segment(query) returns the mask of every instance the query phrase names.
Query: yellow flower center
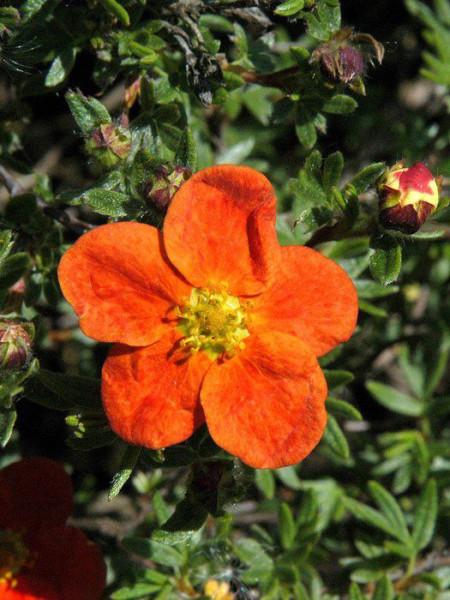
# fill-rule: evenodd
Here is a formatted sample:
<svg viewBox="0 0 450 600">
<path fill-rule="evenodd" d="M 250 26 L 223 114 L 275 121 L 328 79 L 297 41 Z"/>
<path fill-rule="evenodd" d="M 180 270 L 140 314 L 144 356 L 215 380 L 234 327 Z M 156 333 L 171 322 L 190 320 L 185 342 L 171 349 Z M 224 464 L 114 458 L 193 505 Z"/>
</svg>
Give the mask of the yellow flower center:
<svg viewBox="0 0 450 600">
<path fill-rule="evenodd" d="M 244 339 L 250 335 L 247 328 L 248 316 L 247 312 L 248 304 L 242 305 L 238 297 L 228 294 L 226 284 L 215 287 L 211 286 L 205 289 L 193 288 L 189 298 L 182 298 L 182 304 L 176 307 L 175 312 L 179 319 L 177 327 L 185 336 L 181 341 L 181 347 L 193 353 L 203 350 L 213 361 L 221 355 L 229 357 L 233 356 L 237 350 L 245 347 Z"/>
<path fill-rule="evenodd" d="M 21 534 L 10 529 L 0 530 L 0 586 L 15 587 L 17 584 L 15 577 L 23 567 L 27 567 L 31 566 L 30 558 L 31 560 L 30 552 L 26 545 L 23 543 Z"/>
</svg>

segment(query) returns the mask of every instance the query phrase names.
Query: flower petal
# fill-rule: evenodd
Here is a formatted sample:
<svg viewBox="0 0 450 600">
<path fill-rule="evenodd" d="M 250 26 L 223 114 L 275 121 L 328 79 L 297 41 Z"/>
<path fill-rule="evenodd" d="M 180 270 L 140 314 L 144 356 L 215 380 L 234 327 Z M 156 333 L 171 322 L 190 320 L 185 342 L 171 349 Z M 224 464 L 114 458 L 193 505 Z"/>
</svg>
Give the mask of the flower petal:
<svg viewBox="0 0 450 600">
<path fill-rule="evenodd" d="M 248 337 L 245 350 L 231 359 L 213 365 L 208 372 L 202 385 L 201 400 L 209 430 L 216 443 L 230 453 L 238 456 L 248 465 L 257 468 L 277 468 L 297 463 L 308 455 L 320 440 L 326 424 L 326 413 L 324 405 L 327 393 L 326 382 L 315 357 L 307 345 L 295 337 L 277 332 Z"/>
<path fill-rule="evenodd" d="M 99 600 L 106 586 L 106 568 L 100 548 L 95 544 L 89 541 L 81 529 L 66 526 L 52 527 L 42 527 L 33 538 L 32 547 L 36 557 L 34 564 L 30 571 L 29 588 L 35 580 L 37 589 L 39 589 L 38 582 L 46 583 L 56 590 L 59 600 Z"/>
<path fill-rule="evenodd" d="M 175 331 L 151 346 L 137 349 L 115 344 L 103 367 L 102 388 L 103 404 L 112 429 L 121 437 L 130 443 L 156 449 L 181 442 L 188 438 L 204 421 L 203 411 L 198 401 L 201 382 L 207 370 L 211 364 L 211 360 L 202 352 L 196 355 L 187 355 L 176 348 L 177 341 L 180 337 Z"/>
<path fill-rule="evenodd" d="M 32 529 L 43 524 L 64 524 L 72 509 L 72 503 L 73 490 L 71 481 L 61 464 L 43 457 L 34 457 L 21 460 L 6 467 L 0 472 L 0 530 L 8 528 L 19 531 L 24 528 Z"/>
<path fill-rule="evenodd" d="M 4 584 L 0 583 L 0 596 L 1 600 L 61 600 L 60 596 L 53 587 L 47 582 L 26 576 L 19 575 L 15 580 L 16 582 L 14 587 L 10 587 L 9 584 Z M 1 585 L 7 585 L 8 587 L 3 589 Z"/>
<path fill-rule="evenodd" d="M 86 335 L 97 340 L 107 342 L 119 342 L 134 346 L 151 344 L 162 337 L 167 329 L 166 321 L 171 309 L 182 296 L 189 295 L 189 287 L 169 264 L 162 245 L 162 235 L 153 227 L 135 222 L 123 222 L 99 227 L 83 235 L 64 255 L 58 269 L 60 284 L 64 295 L 80 317 L 80 326 Z"/>
<path fill-rule="evenodd" d="M 233 295 L 253 295 L 261 292 L 273 275 L 278 263 L 279 249 L 275 229 L 275 198 L 272 186 L 264 176 L 251 168 L 223 165 L 202 170 L 184 183 L 172 201 L 165 220 L 164 229 L 164 244 L 171 261 L 193 286 L 199 287 L 226 282 Z"/>
<path fill-rule="evenodd" d="M 278 273 L 273 285 L 262 294 L 252 300 L 254 304 L 251 315 L 253 331 L 257 332 L 269 329 L 296 335 L 308 344 L 317 356 L 323 355 L 342 342 L 347 341 L 355 329 L 358 312 L 358 302 L 357 293 L 352 281 L 342 268 L 334 262 L 311 248 L 296 246 L 281 247 L 281 256 Z"/>
</svg>

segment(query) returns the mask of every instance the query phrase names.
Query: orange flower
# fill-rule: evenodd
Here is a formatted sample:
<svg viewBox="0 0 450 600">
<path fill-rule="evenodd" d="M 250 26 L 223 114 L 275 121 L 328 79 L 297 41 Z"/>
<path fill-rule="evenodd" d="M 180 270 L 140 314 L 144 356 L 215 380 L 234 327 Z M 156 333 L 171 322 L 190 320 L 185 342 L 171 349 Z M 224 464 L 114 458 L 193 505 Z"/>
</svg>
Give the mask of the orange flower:
<svg viewBox="0 0 450 600">
<path fill-rule="evenodd" d="M 81 237 L 63 257 L 58 271 L 62 291 L 80 317 L 80 325 L 85 334 L 102 342 L 116 342 L 103 368 L 102 395 L 105 410 L 113 430 L 130 443 L 156 449 L 184 441 L 205 421 L 216 444 L 255 468 L 274 468 L 294 464 L 307 456 L 319 441 L 327 421 L 324 403 L 327 393 L 326 383 L 316 358 L 351 337 L 357 318 L 357 296 L 351 280 L 338 265 L 308 247 L 279 247 L 275 230 L 275 195 L 266 177 L 247 167 L 219 166 L 199 171 L 176 193 L 166 216 L 163 233 L 150 226 L 133 222 L 123 222 L 99 227 Z"/>
<path fill-rule="evenodd" d="M 73 491 L 70 479 L 60 464 L 49 459 L 38 457 L 17 462 L 0 471 L 0 600 L 99 600 L 105 587 L 106 569 L 100 549 L 88 540 L 80 529 L 66 526 L 66 521 L 71 512 Z"/>
</svg>

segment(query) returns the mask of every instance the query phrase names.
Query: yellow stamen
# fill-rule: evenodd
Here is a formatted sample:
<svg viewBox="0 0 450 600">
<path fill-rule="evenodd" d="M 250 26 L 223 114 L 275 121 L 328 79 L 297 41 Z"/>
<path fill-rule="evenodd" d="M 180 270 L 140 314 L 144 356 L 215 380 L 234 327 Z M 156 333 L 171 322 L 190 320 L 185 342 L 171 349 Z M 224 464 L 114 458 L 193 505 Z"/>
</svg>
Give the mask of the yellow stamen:
<svg viewBox="0 0 450 600">
<path fill-rule="evenodd" d="M 29 550 L 22 540 L 22 535 L 18 532 L 9 529 L 4 530 L 0 530 L 0 586 L 4 586 L 14 588 L 17 584 L 16 576 L 22 568 L 32 566 L 33 561 Z"/>
<path fill-rule="evenodd" d="M 182 305 L 175 307 L 175 313 L 179 320 L 177 327 L 185 336 L 181 341 L 181 347 L 192 353 L 197 353 L 202 349 L 213 361 L 221 355 L 231 357 L 236 353 L 236 349 L 243 349 L 245 345 L 244 339 L 250 335 L 247 326 L 249 320 L 247 312 L 248 306 L 241 303 L 238 297 L 228 294 L 226 283 L 216 287 L 211 286 L 205 289 L 193 288 L 189 298 L 182 298 Z"/>
</svg>

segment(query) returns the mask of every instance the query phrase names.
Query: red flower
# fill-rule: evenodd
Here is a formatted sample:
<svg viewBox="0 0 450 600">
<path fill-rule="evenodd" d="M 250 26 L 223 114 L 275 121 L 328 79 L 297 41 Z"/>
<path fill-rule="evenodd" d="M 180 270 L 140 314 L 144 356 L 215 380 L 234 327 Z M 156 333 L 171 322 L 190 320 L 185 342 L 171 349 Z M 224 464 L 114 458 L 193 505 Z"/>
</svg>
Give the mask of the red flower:
<svg viewBox="0 0 450 600">
<path fill-rule="evenodd" d="M 157 449 L 186 440 L 205 420 L 216 443 L 251 466 L 273 468 L 295 463 L 307 456 L 321 438 L 326 422 L 324 403 L 327 393 L 326 383 L 316 358 L 350 337 L 356 324 L 357 296 L 351 280 L 340 267 L 311 248 L 278 246 L 275 229 L 275 195 L 266 177 L 247 167 L 217 166 L 198 172 L 178 190 L 169 208 L 162 233 L 148 225 L 126 222 L 99 227 L 81 237 L 63 257 L 58 271 L 63 293 L 80 317 L 80 326 L 87 335 L 103 342 L 116 342 L 104 366 L 102 392 L 104 407 L 113 430 L 130 443 Z"/>
<path fill-rule="evenodd" d="M 72 510 L 72 487 L 70 479 L 60 464 L 47 458 L 37 457 L 17 462 L 0 471 L 0 600 L 99 600 L 105 587 L 106 569 L 100 549 L 88 540 L 80 529 L 67 526 L 65 523 Z"/>
</svg>

